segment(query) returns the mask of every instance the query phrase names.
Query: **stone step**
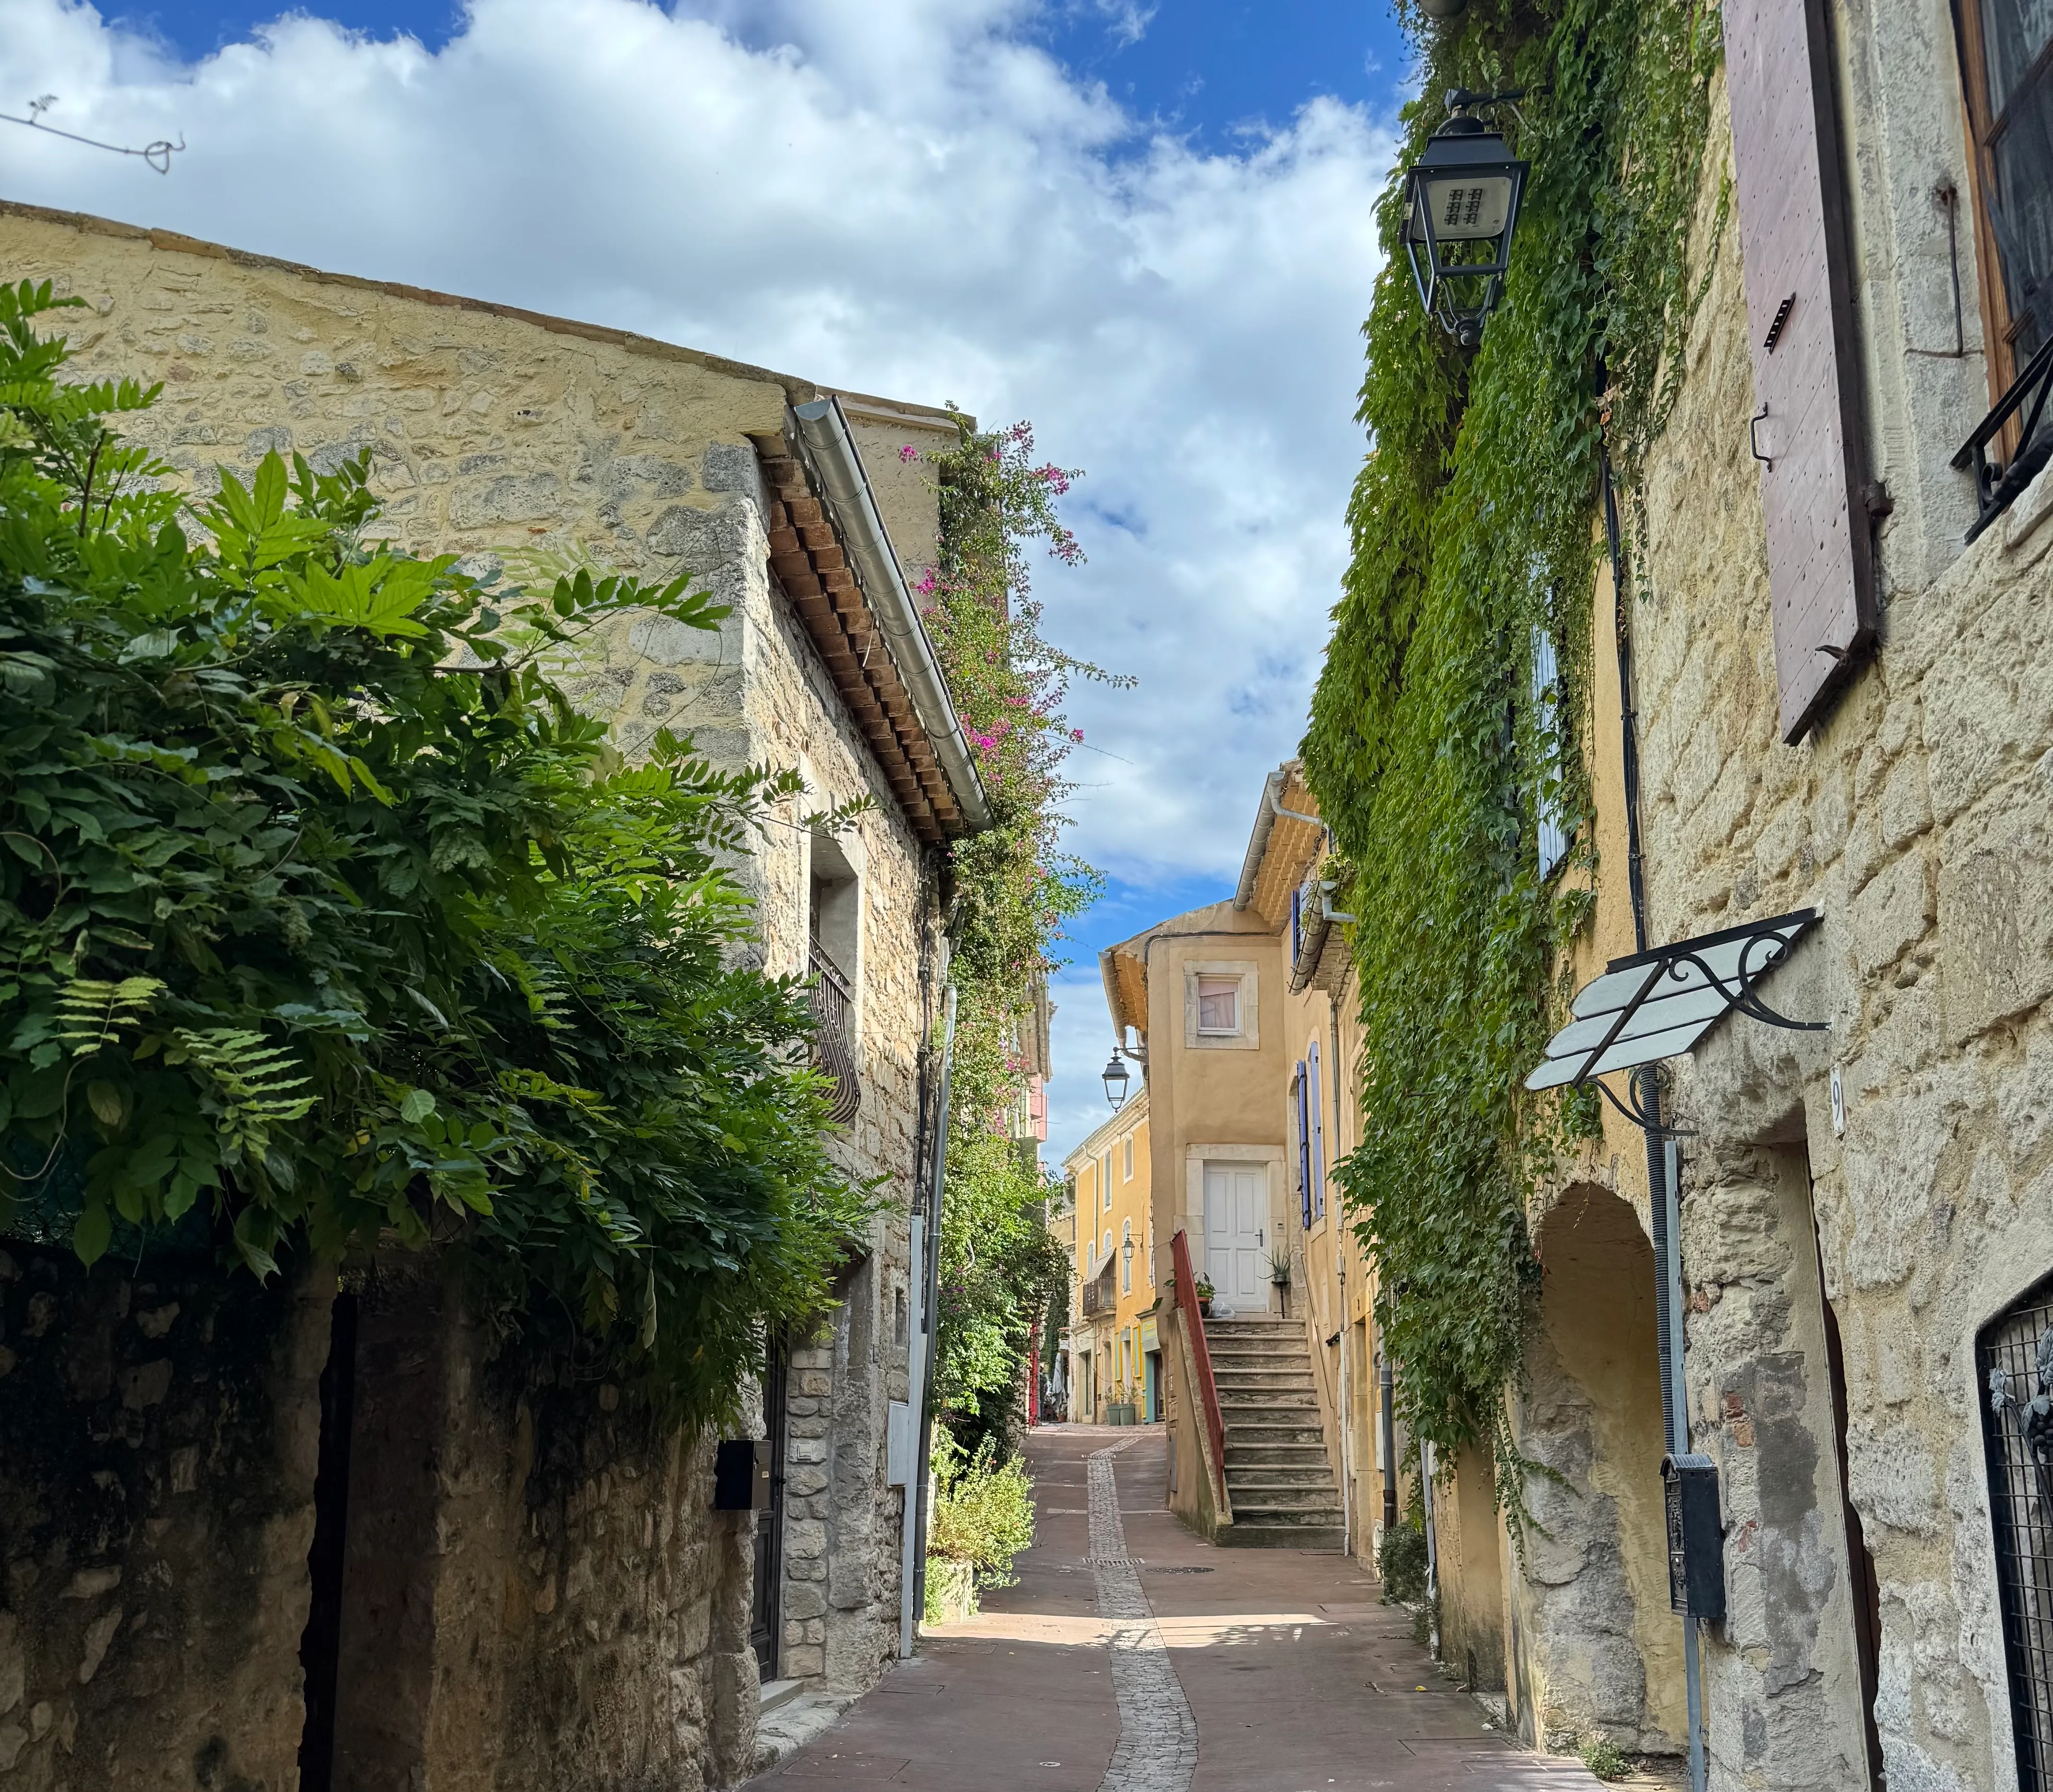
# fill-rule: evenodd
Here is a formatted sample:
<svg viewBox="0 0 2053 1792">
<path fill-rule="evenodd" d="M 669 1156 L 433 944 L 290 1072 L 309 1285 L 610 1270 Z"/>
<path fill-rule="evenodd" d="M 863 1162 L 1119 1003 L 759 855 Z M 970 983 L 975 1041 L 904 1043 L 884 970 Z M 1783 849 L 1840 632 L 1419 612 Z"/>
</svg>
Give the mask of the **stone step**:
<svg viewBox="0 0 2053 1792">
<path fill-rule="evenodd" d="M 1338 1496 L 1330 1487 L 1325 1487 L 1246 1490 L 1230 1488 L 1232 1506 L 1237 1515 L 1262 1515 L 1275 1522 L 1338 1522 L 1342 1514 Z"/>
<path fill-rule="evenodd" d="M 1316 1394 L 1316 1385 L 1309 1372 L 1304 1370 L 1272 1369 L 1263 1370 L 1242 1369 L 1215 1371 L 1215 1386 L 1222 1397 L 1228 1393 L 1283 1393 Z"/>
<path fill-rule="evenodd" d="M 1244 1486 L 1253 1489 L 1316 1487 L 1331 1491 L 1333 1484 L 1329 1464 L 1323 1462 L 1228 1464 L 1225 1474 L 1229 1488 L 1237 1490 Z"/>
<path fill-rule="evenodd" d="M 1322 1433 L 1317 1424 L 1255 1426 L 1228 1426 L 1225 1441 L 1229 1460 L 1262 1459 L 1277 1452 L 1278 1460 L 1313 1459 L 1304 1452 L 1316 1452 L 1317 1460 L 1326 1460 Z"/>
<path fill-rule="evenodd" d="M 1316 1413 L 1318 1406 L 1315 1391 L 1275 1389 L 1219 1389 L 1221 1414 L 1231 1425 L 1236 1414 L 1246 1421 L 1255 1421 L 1258 1415 L 1272 1413 L 1290 1416 L 1284 1422 L 1299 1422 L 1299 1414 Z"/>
<path fill-rule="evenodd" d="M 1278 1345 L 1274 1346 L 1219 1346 L 1209 1353 L 1215 1371 L 1232 1367 L 1259 1367 L 1278 1364 L 1309 1367 L 1309 1358 L 1301 1347 Z"/>
<path fill-rule="evenodd" d="M 1286 1442 L 1248 1442 L 1228 1436 L 1226 1466 L 1229 1471 L 1238 1468 L 1309 1469 L 1324 1465 L 1330 1470 L 1330 1460 L 1315 1428 L 1306 1428 L 1311 1434 Z"/>
<path fill-rule="evenodd" d="M 1277 1525 L 1258 1522 L 1242 1523 L 1236 1514 L 1235 1522 L 1221 1529 L 1215 1540 L 1219 1546 L 1291 1549 L 1321 1553 L 1344 1554 L 1346 1541 L 1344 1528 L 1338 1523 L 1325 1526 Z"/>
</svg>

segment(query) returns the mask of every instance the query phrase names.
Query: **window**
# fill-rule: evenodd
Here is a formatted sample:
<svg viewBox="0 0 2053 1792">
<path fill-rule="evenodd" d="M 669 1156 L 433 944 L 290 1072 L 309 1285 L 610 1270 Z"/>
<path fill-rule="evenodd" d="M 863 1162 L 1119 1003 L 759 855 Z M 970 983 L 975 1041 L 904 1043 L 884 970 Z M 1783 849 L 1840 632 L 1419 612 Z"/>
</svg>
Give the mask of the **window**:
<svg viewBox="0 0 2053 1792">
<path fill-rule="evenodd" d="M 1132 1228 L 1131 1220 L 1123 1222 L 1123 1232 L 1121 1256 L 1121 1286 L 1122 1293 L 1131 1293 L 1132 1289 Z"/>
<path fill-rule="evenodd" d="M 2036 1397 L 2053 1393 L 2053 1282 L 2043 1282 L 1982 1328 L 1977 1340 L 1976 1383 L 1988 1393 L 1980 1403 L 1999 1590 L 2020 1783 L 2024 1792 L 2045 1792 L 2053 1783 L 2053 1613 L 2048 1610 L 2046 1591 L 2053 1576 L 2053 1516 L 2045 1497 L 2053 1445 L 2034 1406 Z"/>
<path fill-rule="evenodd" d="M 1992 397 L 2016 379 L 2035 350 L 2053 337 L 2053 9 L 2040 0 L 1957 0 L 1979 206 L 1977 237 L 1981 252 Z"/>
<path fill-rule="evenodd" d="M 1134 1141 L 1130 1134 L 1123 1142 L 1122 1180 L 1131 1182 L 1134 1176 L 1135 1160 Z"/>
<path fill-rule="evenodd" d="M 1563 823 L 1560 771 L 1556 744 L 1559 724 L 1560 678 L 1556 652 L 1550 635 L 1537 624 L 1532 630 L 1532 688 L 1533 718 L 1539 756 L 1536 790 L 1537 861 L 1540 878 L 1546 879 L 1567 856 L 1568 843 Z"/>
<path fill-rule="evenodd" d="M 1232 1034 L 1238 1032 L 1239 987 L 1238 979 L 1220 977 L 1200 977 L 1198 981 L 1199 1030 L 1201 1033 Z"/>
<path fill-rule="evenodd" d="M 1103 1190 L 1102 1209 L 1109 1212 L 1113 1201 L 1111 1169 L 1112 1155 L 1108 1149 L 1100 1160 L 1099 1172 L 1101 1185 Z"/>
</svg>

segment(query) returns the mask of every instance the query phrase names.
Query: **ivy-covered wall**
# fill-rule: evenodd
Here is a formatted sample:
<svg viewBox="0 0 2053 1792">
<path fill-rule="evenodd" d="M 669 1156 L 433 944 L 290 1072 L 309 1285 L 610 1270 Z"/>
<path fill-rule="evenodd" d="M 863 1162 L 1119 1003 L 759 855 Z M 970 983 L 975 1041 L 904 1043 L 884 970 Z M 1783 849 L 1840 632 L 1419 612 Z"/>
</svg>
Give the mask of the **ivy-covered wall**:
<svg viewBox="0 0 2053 1792">
<path fill-rule="evenodd" d="M 1354 937 L 1362 1007 L 1362 1142 L 1338 1171 L 1380 1272 L 1378 1324 L 1398 1366 L 1398 1409 L 1411 1436 L 1443 1447 L 1487 1444 L 1515 1530 L 1525 1505 L 1502 1396 L 1518 1376 L 1537 1282 L 1526 1212 L 1535 1181 L 1594 1122 L 1586 1106 L 1529 1102 L 1520 1091 L 1555 1018 L 1558 956 L 1588 920 L 1590 875 L 1622 876 L 1623 867 L 1594 865 L 1588 755 L 1594 661 L 1589 619 L 1606 446 L 1631 519 L 1640 462 L 1673 395 L 1670 349 L 1694 306 L 1686 249 L 1718 40 L 1717 16 L 1673 0 L 1577 0 L 1533 9 L 1481 0 L 1443 27 L 1414 16 L 1425 85 L 1407 114 L 1407 163 L 1447 114 L 1450 89 L 1521 93 L 1487 110 L 1532 169 L 1502 303 L 1472 353 L 1424 316 L 1400 243 L 1401 187 L 1395 176 L 1380 214 L 1389 261 L 1371 306 L 1360 413 L 1370 446 L 1348 512 L 1354 548 L 1302 754 L 1348 873 L 1340 906 L 1363 918 Z M 1537 810 L 1553 805 L 1576 839 L 1566 873 L 1544 878 L 1536 854 Z M 1535 644 L 1547 639 L 1559 670 L 1549 690 L 1534 690 Z"/>
</svg>

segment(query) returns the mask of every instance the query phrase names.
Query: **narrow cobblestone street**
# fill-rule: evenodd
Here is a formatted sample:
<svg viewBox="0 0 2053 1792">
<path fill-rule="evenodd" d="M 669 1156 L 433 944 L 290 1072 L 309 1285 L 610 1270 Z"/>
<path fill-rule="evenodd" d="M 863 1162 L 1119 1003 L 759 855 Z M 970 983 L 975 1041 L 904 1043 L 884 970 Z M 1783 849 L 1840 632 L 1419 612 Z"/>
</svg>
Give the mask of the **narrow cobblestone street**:
<svg viewBox="0 0 2053 1792">
<path fill-rule="evenodd" d="M 1472 1700 L 1439 1676 L 1411 1637 L 1406 1613 L 1379 1604 L 1374 1579 L 1350 1558 L 1286 1551 L 1220 1550 L 1190 1535 L 1164 1507 L 1165 1444 L 1160 1432 L 1075 1426 L 1038 1430 L 1026 1445 L 1038 1504 L 1036 1544 L 1018 1562 L 1019 1584 L 987 1595 L 979 1616 L 924 1639 L 918 1659 L 901 1666 L 828 1732 L 753 1783 L 756 1788 L 886 1786 L 975 1792 L 1595 1792 L 1600 1783 L 1576 1763 L 1532 1755 L 1489 1727 Z"/>
</svg>

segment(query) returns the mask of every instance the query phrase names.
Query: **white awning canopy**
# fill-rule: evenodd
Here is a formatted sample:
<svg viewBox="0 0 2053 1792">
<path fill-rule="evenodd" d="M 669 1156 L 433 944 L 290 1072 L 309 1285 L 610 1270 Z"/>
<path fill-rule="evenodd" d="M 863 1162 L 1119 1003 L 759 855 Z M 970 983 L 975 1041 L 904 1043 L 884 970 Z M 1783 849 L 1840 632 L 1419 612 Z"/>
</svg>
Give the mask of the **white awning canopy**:
<svg viewBox="0 0 2053 1792">
<path fill-rule="evenodd" d="M 1826 1024 L 1792 1021 L 1768 1008 L 1755 993 L 1761 981 L 1785 958 L 1796 941 L 1818 921 L 1816 910 L 1806 909 L 1613 961 L 1606 971 L 1578 992 L 1571 1007 L 1574 1018 L 1549 1041 L 1545 1059 L 1525 1081 L 1529 1091 L 1581 1085 L 1613 1071 L 1626 1070 L 1690 1051 L 1731 1010 L 1791 1030 L 1820 1031 Z"/>
</svg>

